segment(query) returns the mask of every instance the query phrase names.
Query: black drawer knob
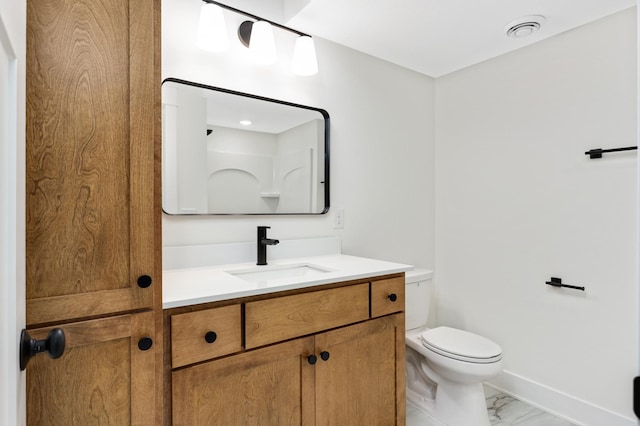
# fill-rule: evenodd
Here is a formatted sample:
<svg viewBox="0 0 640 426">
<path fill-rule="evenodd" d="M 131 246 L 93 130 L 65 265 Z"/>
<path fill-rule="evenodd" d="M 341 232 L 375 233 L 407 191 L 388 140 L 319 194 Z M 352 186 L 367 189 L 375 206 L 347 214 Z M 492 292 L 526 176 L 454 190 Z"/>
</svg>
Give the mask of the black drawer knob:
<svg viewBox="0 0 640 426">
<path fill-rule="evenodd" d="M 205 341 L 210 344 L 216 341 L 217 337 L 217 335 L 214 331 L 210 331 L 205 334 Z"/>
<path fill-rule="evenodd" d="M 389 294 L 388 298 L 391 302 L 395 302 L 397 299 L 397 295 L 394 293 L 390 293 L 392 294 Z"/>
<path fill-rule="evenodd" d="M 138 286 L 142 288 L 148 288 L 152 283 L 152 278 L 148 275 L 142 275 L 138 278 L 137 282 Z"/>
<path fill-rule="evenodd" d="M 138 343 L 138 346 L 140 350 L 145 351 L 149 350 L 152 346 L 153 345 L 153 341 L 152 339 L 148 337 L 143 337 L 145 338 L 140 339 Z"/>
<path fill-rule="evenodd" d="M 317 360 L 317 356 L 313 354 L 312 354 L 307 357 L 307 359 L 309 364 L 312 365 L 316 364 Z"/>
<path fill-rule="evenodd" d="M 327 361 L 330 357 L 330 353 L 327 351 L 322 351 L 320 354 L 320 356 L 323 361 Z"/>
</svg>

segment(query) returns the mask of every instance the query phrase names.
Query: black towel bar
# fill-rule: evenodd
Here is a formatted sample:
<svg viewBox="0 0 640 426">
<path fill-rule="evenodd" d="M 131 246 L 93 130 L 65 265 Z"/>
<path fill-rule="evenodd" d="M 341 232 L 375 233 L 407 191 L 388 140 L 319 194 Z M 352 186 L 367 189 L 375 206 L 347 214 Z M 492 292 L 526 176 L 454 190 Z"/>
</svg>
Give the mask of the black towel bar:
<svg viewBox="0 0 640 426">
<path fill-rule="evenodd" d="M 637 150 L 637 146 L 630 146 L 632 147 L 627 147 L 608 149 L 592 149 L 586 152 L 585 151 L 585 155 L 589 155 L 590 159 L 593 159 L 602 158 L 602 154 L 607 153 L 623 151 Z"/>
<path fill-rule="evenodd" d="M 571 285 L 563 284 L 561 278 L 551 277 L 550 281 L 547 281 L 546 284 L 549 285 L 556 287 L 562 287 L 585 291 L 585 287 L 579 286 L 575 286 Z"/>
</svg>

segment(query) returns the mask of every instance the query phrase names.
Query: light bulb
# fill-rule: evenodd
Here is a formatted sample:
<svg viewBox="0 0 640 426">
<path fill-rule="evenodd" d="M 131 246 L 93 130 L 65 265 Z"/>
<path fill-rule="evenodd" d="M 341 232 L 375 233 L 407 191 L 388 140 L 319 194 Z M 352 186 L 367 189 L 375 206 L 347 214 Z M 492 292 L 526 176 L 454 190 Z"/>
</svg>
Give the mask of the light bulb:
<svg viewBox="0 0 640 426">
<path fill-rule="evenodd" d="M 293 56 L 292 65 L 292 72 L 297 75 L 304 76 L 308 76 L 316 74 L 318 72 L 318 68 L 315 47 L 313 39 L 309 36 L 301 36 L 296 39 Z"/>
<path fill-rule="evenodd" d="M 225 21 L 222 8 L 215 4 L 205 2 L 201 8 L 198 30 L 198 47 L 206 51 L 213 52 L 221 52 L 228 49 L 228 38 Z"/>
<path fill-rule="evenodd" d="M 250 44 L 249 48 L 255 62 L 261 64 L 272 64 L 276 62 L 276 54 L 273 30 L 271 24 L 265 21 L 256 21 L 252 26 Z"/>
</svg>

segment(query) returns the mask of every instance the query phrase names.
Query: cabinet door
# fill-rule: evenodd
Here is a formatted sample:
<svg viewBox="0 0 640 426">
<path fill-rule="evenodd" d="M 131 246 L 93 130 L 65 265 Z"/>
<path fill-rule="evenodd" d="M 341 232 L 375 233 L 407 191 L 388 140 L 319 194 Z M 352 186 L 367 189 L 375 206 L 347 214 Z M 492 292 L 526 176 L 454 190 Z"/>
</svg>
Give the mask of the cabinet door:
<svg viewBox="0 0 640 426">
<path fill-rule="evenodd" d="M 26 270 L 27 324 L 33 325 L 59 322 L 151 307 L 153 302 L 153 290 L 159 283 L 143 288 L 150 281 L 144 277 L 138 286 L 139 276 L 154 276 L 154 196 L 154 138 L 159 120 L 158 97 L 160 82 L 157 77 L 156 55 L 159 30 L 155 25 L 160 0 L 27 0 L 26 115 Z"/>
<path fill-rule="evenodd" d="M 162 351 L 161 344 L 154 344 L 147 350 L 139 349 L 140 339 L 154 335 L 154 314 L 149 312 L 68 324 L 60 326 L 65 333 L 66 347 L 62 356 L 54 360 L 43 354 L 38 355 L 31 359 L 27 366 L 27 425 L 58 425 L 62 426 L 79 425 L 151 425 L 155 423 L 154 415 L 160 408 L 155 405 L 156 370 L 161 368 L 157 363 L 157 351 Z M 33 339 L 45 339 L 50 328 L 28 330 Z"/>
<path fill-rule="evenodd" d="M 307 358 L 313 351 L 313 337 L 308 337 L 279 344 L 173 371 L 172 376 L 172 416 L 174 425 L 218 425 L 222 426 L 245 425 L 267 426 L 306 425 L 313 425 L 313 382 L 314 366 L 308 363 Z"/>
<path fill-rule="evenodd" d="M 316 351 L 319 360 L 316 365 L 316 425 L 403 425 L 405 421 L 404 314 L 397 314 L 316 335 Z"/>
</svg>

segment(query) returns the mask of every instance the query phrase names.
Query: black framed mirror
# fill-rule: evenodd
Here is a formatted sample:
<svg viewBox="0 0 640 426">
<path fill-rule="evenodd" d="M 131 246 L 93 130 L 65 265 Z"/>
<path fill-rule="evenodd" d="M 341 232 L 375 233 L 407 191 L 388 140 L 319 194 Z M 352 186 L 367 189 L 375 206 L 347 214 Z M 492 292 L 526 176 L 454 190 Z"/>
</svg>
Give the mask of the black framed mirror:
<svg viewBox="0 0 640 426">
<path fill-rule="evenodd" d="M 163 210 L 170 215 L 232 214 L 253 215 L 276 214 L 324 214 L 329 208 L 329 114 L 323 109 L 287 102 L 168 77 L 162 84 L 162 168 Z"/>
</svg>

